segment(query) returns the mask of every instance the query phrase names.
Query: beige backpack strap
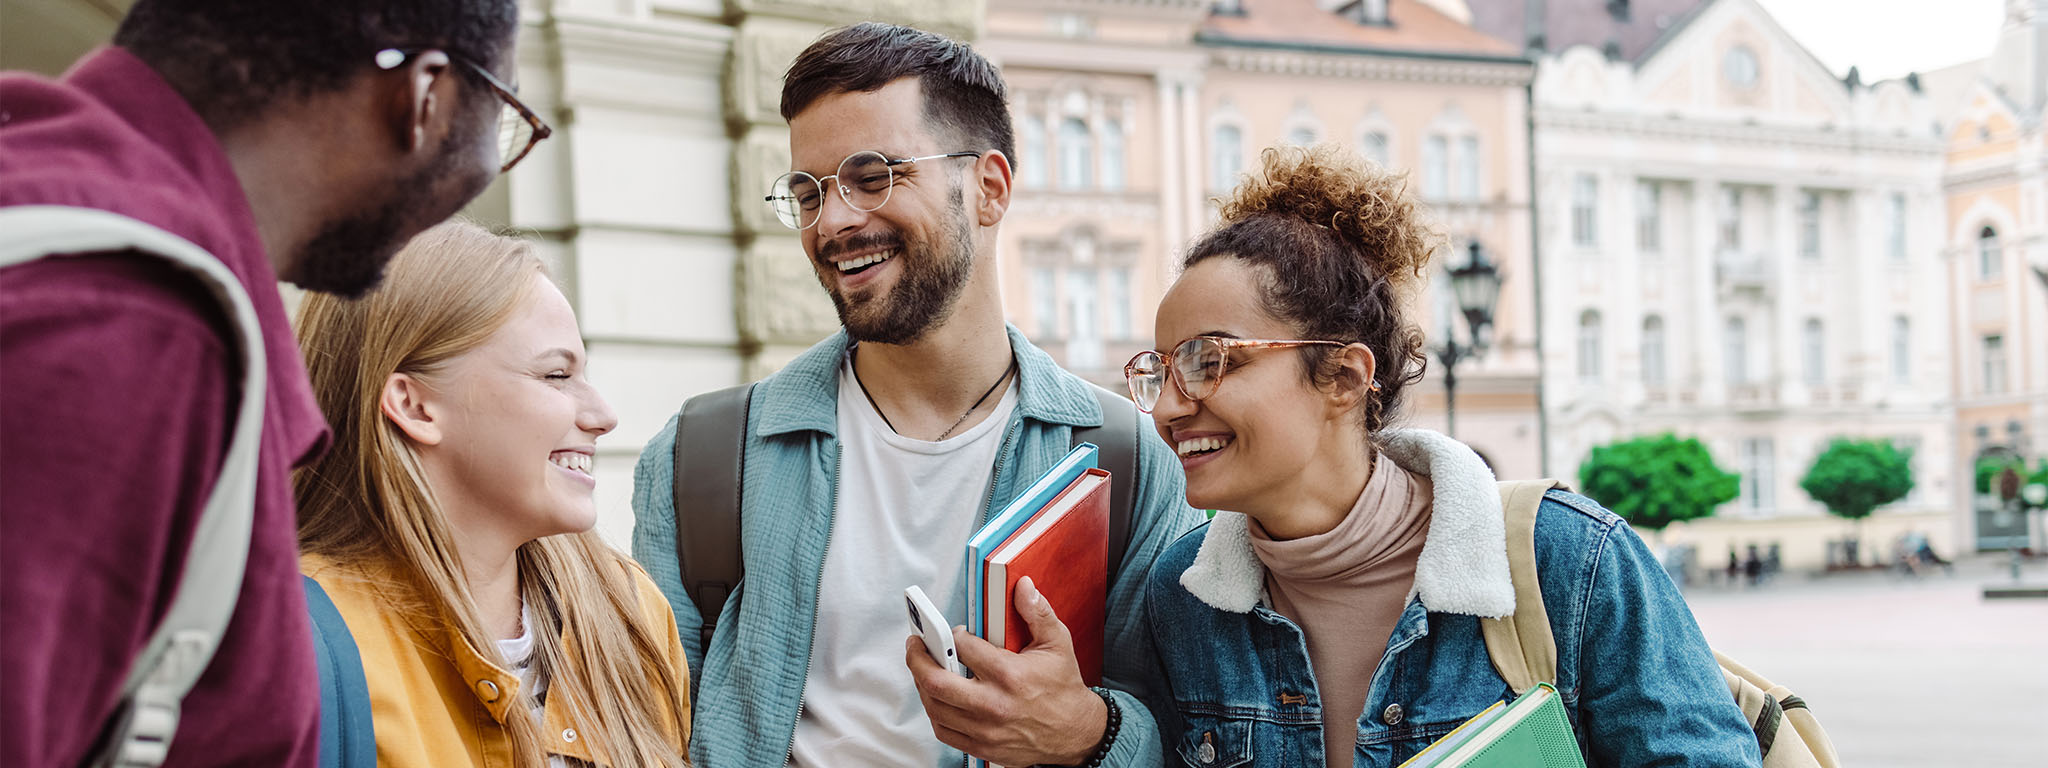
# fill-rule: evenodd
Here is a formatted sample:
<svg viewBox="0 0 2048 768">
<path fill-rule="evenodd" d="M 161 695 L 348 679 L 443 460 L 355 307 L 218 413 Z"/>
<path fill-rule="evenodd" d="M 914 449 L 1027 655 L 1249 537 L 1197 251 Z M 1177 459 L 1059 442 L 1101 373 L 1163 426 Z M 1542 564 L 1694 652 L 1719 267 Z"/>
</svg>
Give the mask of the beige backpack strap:
<svg viewBox="0 0 2048 768">
<path fill-rule="evenodd" d="M 1805 703 L 1788 688 L 1776 684 L 1716 650 L 1714 654 L 1732 695 L 1757 737 L 1766 768 L 1838 768 L 1840 761 L 1829 738 Z"/>
<path fill-rule="evenodd" d="M 1515 611 L 1508 617 L 1481 619 L 1483 637 L 1494 666 L 1518 696 L 1542 682 L 1556 683 L 1556 648 L 1537 578 L 1534 535 L 1538 509 L 1547 490 L 1566 487 L 1555 480 L 1499 482 L 1506 532 L 1506 546 L 1511 577 L 1515 593 Z"/>
</svg>

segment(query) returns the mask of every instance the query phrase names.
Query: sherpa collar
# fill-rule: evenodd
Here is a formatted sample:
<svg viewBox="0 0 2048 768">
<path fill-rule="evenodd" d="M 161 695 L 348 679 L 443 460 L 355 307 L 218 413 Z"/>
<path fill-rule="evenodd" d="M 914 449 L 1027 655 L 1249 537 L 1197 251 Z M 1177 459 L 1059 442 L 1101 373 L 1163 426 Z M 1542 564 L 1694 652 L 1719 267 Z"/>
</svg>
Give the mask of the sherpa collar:
<svg viewBox="0 0 2048 768">
<path fill-rule="evenodd" d="M 1432 478 L 1434 488 L 1430 524 L 1416 567 L 1413 592 L 1428 610 L 1492 618 L 1513 614 L 1514 596 L 1505 549 L 1505 534 L 1501 503 L 1494 476 L 1474 451 L 1446 435 L 1418 428 L 1383 432 L 1383 451 L 1402 469 Z M 1219 511 L 1208 527 L 1198 553 L 1179 581 L 1191 594 L 1217 610 L 1247 614 L 1264 596 L 1265 569 L 1253 549 L 1246 517 L 1238 512 Z"/>
</svg>

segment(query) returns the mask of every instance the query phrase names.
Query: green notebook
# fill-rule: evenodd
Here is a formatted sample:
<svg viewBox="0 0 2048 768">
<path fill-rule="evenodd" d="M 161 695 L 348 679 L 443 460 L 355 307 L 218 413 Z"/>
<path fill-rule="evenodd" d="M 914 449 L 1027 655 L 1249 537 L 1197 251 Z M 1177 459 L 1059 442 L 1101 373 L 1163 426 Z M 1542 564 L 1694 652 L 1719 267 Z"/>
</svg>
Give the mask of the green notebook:
<svg viewBox="0 0 2048 768">
<path fill-rule="evenodd" d="M 1460 726 L 1402 764 L 1400 768 L 1586 768 L 1557 690 L 1548 683 L 1540 683 L 1511 703 L 1497 703 Z"/>
</svg>

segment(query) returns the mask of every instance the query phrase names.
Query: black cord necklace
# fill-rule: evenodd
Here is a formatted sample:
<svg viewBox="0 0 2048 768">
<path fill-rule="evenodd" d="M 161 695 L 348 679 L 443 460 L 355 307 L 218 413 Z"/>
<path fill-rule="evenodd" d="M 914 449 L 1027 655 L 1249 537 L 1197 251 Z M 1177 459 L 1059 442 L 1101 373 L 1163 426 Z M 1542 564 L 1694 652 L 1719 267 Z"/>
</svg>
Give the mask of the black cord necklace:
<svg viewBox="0 0 2048 768">
<path fill-rule="evenodd" d="M 1014 357 L 1003 375 L 952 424 L 932 442 L 939 442 L 945 440 L 976 410 L 986 402 L 990 396 L 1017 372 L 1018 366 Z M 892 431 L 901 434 L 893 425 L 860 379 L 857 372 L 853 374 L 858 386 L 877 414 Z M 857 346 L 849 349 L 848 355 L 850 364 L 857 353 Z"/>
</svg>

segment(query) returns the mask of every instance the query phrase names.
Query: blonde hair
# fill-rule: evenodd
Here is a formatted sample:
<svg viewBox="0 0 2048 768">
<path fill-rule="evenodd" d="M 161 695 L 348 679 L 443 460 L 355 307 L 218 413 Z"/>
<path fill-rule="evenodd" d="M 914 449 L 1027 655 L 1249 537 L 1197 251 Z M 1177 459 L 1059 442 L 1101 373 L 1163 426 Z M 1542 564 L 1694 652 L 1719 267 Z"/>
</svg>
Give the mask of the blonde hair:
<svg viewBox="0 0 2048 768">
<path fill-rule="evenodd" d="M 479 346 L 508 321 L 546 270 L 527 242 L 492 234 L 471 223 L 452 220 L 418 235 L 391 261 L 384 285 L 359 301 L 308 293 L 295 322 L 316 398 L 334 431 L 332 450 L 294 475 L 301 549 L 345 565 L 391 562 L 408 583 L 374 585 L 423 629 L 452 628 L 493 663 L 505 666 L 475 607 L 455 544 L 455 535 L 426 482 L 417 454 L 405 434 L 380 412 L 380 391 L 394 372 L 430 380 L 452 359 Z M 631 561 L 591 532 L 546 537 L 525 543 L 517 551 L 520 592 L 534 619 L 533 673 L 546 683 L 551 706 L 565 709 L 595 754 L 614 766 L 685 765 L 682 747 L 666 734 L 682 732 L 688 681 L 672 668 L 666 643 L 642 621 Z M 524 685 L 505 722 L 519 768 L 545 768 L 547 756 L 531 693 Z M 569 629 L 578 640 L 572 657 L 561 639 Z"/>
</svg>

